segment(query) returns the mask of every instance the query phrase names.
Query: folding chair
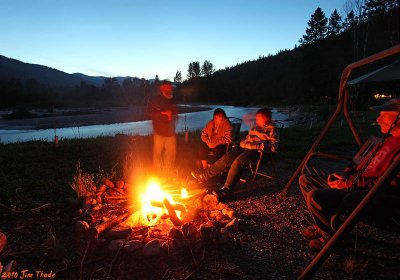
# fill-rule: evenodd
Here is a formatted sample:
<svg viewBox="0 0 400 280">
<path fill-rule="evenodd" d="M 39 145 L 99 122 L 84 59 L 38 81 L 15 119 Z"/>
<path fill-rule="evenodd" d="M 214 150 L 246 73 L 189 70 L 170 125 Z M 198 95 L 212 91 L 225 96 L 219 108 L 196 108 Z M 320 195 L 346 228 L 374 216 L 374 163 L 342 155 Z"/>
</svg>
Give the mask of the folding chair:
<svg viewBox="0 0 400 280">
<path fill-rule="evenodd" d="M 275 164 L 275 158 L 278 154 L 278 152 L 265 151 L 259 150 L 259 157 L 256 163 L 254 164 L 250 164 L 250 169 L 252 176 L 252 180 L 256 179 L 257 175 L 259 175 L 272 180 L 276 180 L 279 185 L 279 177 L 277 174 Z M 267 174 L 260 171 L 260 167 L 263 162 L 265 162 L 272 167 L 272 175 Z M 275 126 L 279 129 L 280 129 L 284 127 L 284 123 L 280 121 L 276 120 L 273 121 L 273 122 Z"/>
<path fill-rule="evenodd" d="M 239 140 L 239 136 L 242 122 L 242 119 L 234 117 L 228 117 L 228 119 L 230 122 L 232 126 L 232 139 L 234 142 Z"/>
</svg>

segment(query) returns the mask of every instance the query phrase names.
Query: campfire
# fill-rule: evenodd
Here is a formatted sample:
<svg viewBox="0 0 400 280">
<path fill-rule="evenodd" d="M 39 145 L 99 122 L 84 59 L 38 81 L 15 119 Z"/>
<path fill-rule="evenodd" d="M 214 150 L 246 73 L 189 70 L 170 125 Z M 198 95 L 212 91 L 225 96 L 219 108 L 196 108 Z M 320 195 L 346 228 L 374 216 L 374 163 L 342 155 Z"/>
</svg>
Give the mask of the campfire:
<svg viewBox="0 0 400 280">
<path fill-rule="evenodd" d="M 81 209 L 76 212 L 75 218 L 77 222 L 76 227 L 79 238 L 84 236 L 94 237 L 96 245 L 106 245 L 110 251 L 121 250 L 126 253 L 137 253 L 146 256 L 154 256 L 165 252 L 170 255 L 171 249 L 178 249 L 187 246 L 191 248 L 194 243 L 198 244 L 224 242 L 234 242 L 233 233 L 238 230 L 239 220 L 235 211 L 224 204 L 219 202 L 217 197 L 202 190 L 188 190 L 184 184 L 175 182 L 171 183 L 163 182 L 156 178 L 151 178 L 142 186 L 133 186 L 122 181 L 112 182 L 107 179 L 98 187 L 92 187 L 92 191 L 87 193 L 82 199 Z"/>
</svg>

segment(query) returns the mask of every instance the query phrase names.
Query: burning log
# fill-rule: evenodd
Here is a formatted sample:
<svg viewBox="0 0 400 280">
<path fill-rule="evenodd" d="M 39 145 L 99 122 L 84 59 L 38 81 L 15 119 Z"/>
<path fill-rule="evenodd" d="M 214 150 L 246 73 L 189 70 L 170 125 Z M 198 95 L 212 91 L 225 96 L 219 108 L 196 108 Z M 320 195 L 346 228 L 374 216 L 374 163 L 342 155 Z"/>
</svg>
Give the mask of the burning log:
<svg viewBox="0 0 400 280">
<path fill-rule="evenodd" d="M 176 226 L 180 226 L 182 225 L 182 221 L 180 220 L 171 204 L 167 198 L 164 198 L 163 202 L 165 207 L 166 208 L 168 213 L 170 217 L 171 222 Z"/>
<path fill-rule="evenodd" d="M 180 204 L 171 204 L 171 207 L 176 211 L 186 212 L 186 209 L 184 205 Z M 156 201 L 151 201 L 151 205 L 155 207 L 164 208 L 164 203 Z"/>
<path fill-rule="evenodd" d="M 120 215 L 113 219 L 111 219 L 96 226 L 92 228 L 92 234 L 96 237 L 97 237 L 103 232 L 119 224 L 125 220 L 133 214 L 133 212 L 132 208 L 127 212 L 125 213 Z"/>
</svg>

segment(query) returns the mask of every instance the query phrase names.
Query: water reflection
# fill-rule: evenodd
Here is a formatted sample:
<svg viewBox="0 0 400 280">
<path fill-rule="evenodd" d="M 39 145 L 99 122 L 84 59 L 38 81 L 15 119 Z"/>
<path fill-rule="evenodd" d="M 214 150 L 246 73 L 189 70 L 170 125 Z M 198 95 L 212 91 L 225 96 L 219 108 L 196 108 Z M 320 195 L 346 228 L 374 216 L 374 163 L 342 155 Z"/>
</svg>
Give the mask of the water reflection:
<svg viewBox="0 0 400 280">
<path fill-rule="evenodd" d="M 101 136 L 114 135 L 119 133 L 129 135 L 147 135 L 152 134 L 152 125 L 150 120 L 142 121 L 101 125 L 80 126 L 56 129 L 56 133 L 59 139 L 74 138 L 87 138 Z M 258 107 L 244 107 L 228 106 L 206 105 L 200 105 L 200 107 L 206 107 L 211 109 L 209 110 L 184 114 L 179 114 L 179 117 L 177 127 L 177 132 L 183 132 L 186 125 L 190 131 L 193 131 L 202 129 L 208 121 L 212 119 L 214 109 L 220 107 L 225 111 L 228 117 L 233 117 L 242 118 L 243 114 L 254 113 L 260 108 Z M 33 140 L 37 140 L 54 141 L 55 132 L 54 129 L 41 129 L 39 130 L 0 130 L 0 139 L 2 143 L 23 142 Z M 272 116 L 274 120 L 286 120 L 289 116 L 272 109 Z M 244 123 L 241 128 L 242 131 L 249 129 Z M 284 122 L 286 127 L 291 124 L 287 122 Z"/>
</svg>

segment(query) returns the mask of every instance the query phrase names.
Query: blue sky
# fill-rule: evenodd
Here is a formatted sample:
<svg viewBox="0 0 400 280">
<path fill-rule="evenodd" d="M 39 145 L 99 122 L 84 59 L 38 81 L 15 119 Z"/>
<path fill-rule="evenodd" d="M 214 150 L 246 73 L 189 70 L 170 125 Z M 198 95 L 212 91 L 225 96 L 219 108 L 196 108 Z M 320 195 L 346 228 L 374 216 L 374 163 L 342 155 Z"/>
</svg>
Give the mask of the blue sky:
<svg viewBox="0 0 400 280">
<path fill-rule="evenodd" d="M 345 0 L 204 0 L 167 1 L 157 0 L 0 0 L 0 54 L 26 62 L 44 65 L 70 73 L 79 72 L 89 75 L 122 76 L 133 76 L 150 79 L 158 75 L 160 79 L 173 79 L 177 70 L 182 71 L 182 76 L 186 77 L 189 63 L 195 61 L 202 63 L 207 60 L 213 63 L 215 69 L 222 69 L 249 60 L 257 59 L 261 55 L 276 54 L 280 49 L 292 49 L 304 33 L 311 15 L 319 5 L 328 18 L 335 8 L 342 14 Z"/>
</svg>

